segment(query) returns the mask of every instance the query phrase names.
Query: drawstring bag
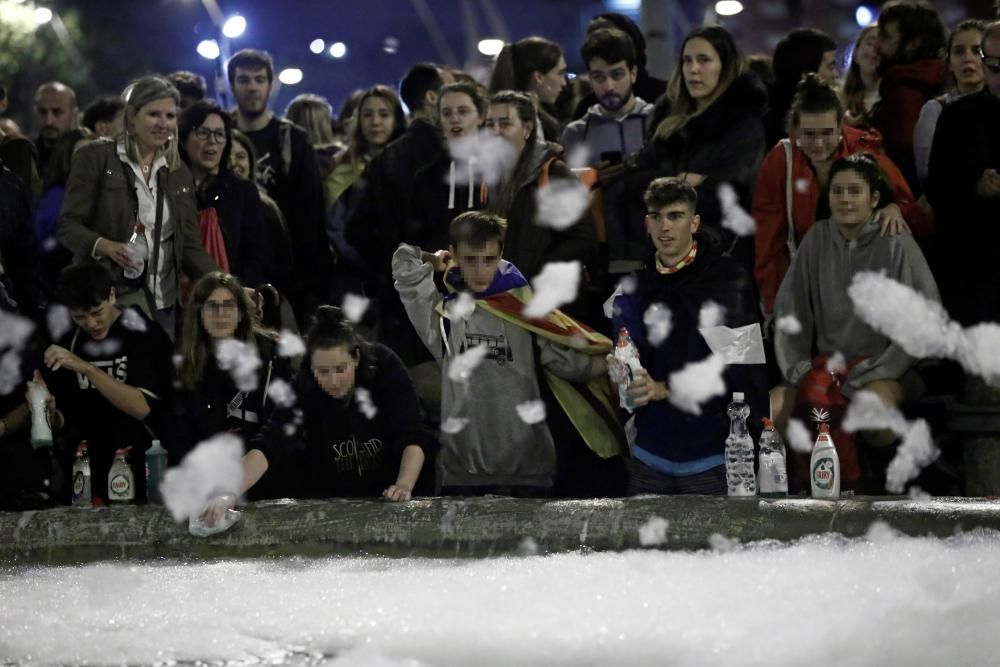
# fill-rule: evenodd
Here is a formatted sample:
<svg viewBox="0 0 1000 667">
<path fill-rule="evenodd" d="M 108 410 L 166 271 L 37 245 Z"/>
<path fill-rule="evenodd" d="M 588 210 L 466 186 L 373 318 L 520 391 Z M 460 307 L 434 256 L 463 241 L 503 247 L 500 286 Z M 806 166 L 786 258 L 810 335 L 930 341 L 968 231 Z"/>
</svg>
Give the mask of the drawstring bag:
<svg viewBox="0 0 1000 667">
<path fill-rule="evenodd" d="M 827 423 L 840 461 L 842 482 L 849 485 L 860 480 L 861 474 L 854 434 L 843 430 L 842 423 L 850 400 L 841 391 L 849 371 L 864 358 L 858 357 L 850 360 L 843 371 L 833 373 L 827 369 L 829 355 L 820 355 L 813 360 L 811 369 L 800 383 L 793 415 L 809 428 L 811 432 L 818 432 L 820 423 Z M 809 489 L 809 455 L 796 455 L 795 480 Z"/>
</svg>

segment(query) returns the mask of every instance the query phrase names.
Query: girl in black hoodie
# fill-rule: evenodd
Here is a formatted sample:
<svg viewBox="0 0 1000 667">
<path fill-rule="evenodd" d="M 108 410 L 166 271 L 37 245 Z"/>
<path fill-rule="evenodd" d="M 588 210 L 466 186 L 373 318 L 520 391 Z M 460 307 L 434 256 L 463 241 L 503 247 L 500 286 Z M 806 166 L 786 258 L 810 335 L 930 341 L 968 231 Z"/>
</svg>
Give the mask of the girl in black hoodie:
<svg viewBox="0 0 1000 667">
<path fill-rule="evenodd" d="M 320 306 L 306 343 L 306 362 L 293 382 L 294 399 L 285 405 L 276 409 L 244 456 L 244 493 L 274 467 L 282 470 L 286 496 L 300 498 L 355 497 L 380 497 L 392 501 L 408 501 L 416 489 L 423 492 L 432 480 L 420 478 L 426 460 L 434 455 L 437 445 L 425 425 L 413 386 L 399 358 L 387 347 L 361 339 L 337 307 Z M 211 525 L 234 503 L 230 495 L 228 502 L 212 502 L 204 520 Z"/>
<path fill-rule="evenodd" d="M 278 335 L 257 326 L 252 304 L 235 276 L 220 272 L 211 272 L 195 283 L 185 315 L 180 350 L 180 362 L 177 373 L 178 388 L 174 395 L 172 414 L 165 443 L 172 463 L 176 464 L 199 442 L 222 432 L 236 433 L 246 442 L 256 435 L 274 407 L 274 403 L 267 394 L 275 380 L 290 381 L 292 374 L 290 360 L 277 354 Z M 256 380 L 252 389 L 246 384 L 238 385 L 229 371 L 220 369 L 217 358 L 218 344 L 228 339 L 253 347 L 262 363 L 255 370 Z"/>
</svg>

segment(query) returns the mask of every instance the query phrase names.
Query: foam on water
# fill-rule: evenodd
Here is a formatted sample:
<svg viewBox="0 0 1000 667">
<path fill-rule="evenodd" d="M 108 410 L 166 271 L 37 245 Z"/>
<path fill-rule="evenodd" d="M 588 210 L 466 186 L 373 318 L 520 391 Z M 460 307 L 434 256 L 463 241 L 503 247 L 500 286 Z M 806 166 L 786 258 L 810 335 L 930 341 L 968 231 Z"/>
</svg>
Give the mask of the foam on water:
<svg viewBox="0 0 1000 667">
<path fill-rule="evenodd" d="M 645 551 L 463 560 L 356 558 L 141 565 L 115 564 L 10 570 L 0 573 L 0 662 L 19 664 L 136 664 L 207 661 L 278 664 L 477 665 L 781 665 L 990 664 L 1000 646 L 995 619 L 1000 603 L 1000 534 L 984 532 L 944 540 L 897 537 L 883 530 L 875 540 L 848 540 L 834 536 L 806 539 L 792 545 L 761 544 L 697 553 Z"/>
</svg>

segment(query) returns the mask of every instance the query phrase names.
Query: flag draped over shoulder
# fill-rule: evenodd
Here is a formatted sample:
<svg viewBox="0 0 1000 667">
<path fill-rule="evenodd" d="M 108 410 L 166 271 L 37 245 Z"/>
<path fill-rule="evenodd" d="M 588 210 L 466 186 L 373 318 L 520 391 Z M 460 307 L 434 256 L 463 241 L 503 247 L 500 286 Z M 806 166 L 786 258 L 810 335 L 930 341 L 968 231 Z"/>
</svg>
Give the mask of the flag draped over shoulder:
<svg viewBox="0 0 1000 667">
<path fill-rule="evenodd" d="M 611 352 L 612 344 L 610 339 L 557 309 L 540 319 L 526 318 L 522 313 L 534 294 L 525 278 L 514 265 L 502 260 L 498 268 L 497 275 L 487 290 L 473 295 L 476 306 L 507 322 L 545 339 L 589 355 L 605 355 Z M 594 379 L 585 385 L 571 382 L 557 376 L 546 369 L 542 369 L 547 385 L 579 434 L 589 448 L 603 459 L 627 452 L 626 438 L 613 399 L 618 395 L 614 392 L 607 376 Z M 438 311 L 444 318 L 451 318 L 445 304 L 455 299 L 464 284 L 459 268 L 453 267 L 446 272 L 444 281 L 449 293 L 438 305 Z"/>
</svg>

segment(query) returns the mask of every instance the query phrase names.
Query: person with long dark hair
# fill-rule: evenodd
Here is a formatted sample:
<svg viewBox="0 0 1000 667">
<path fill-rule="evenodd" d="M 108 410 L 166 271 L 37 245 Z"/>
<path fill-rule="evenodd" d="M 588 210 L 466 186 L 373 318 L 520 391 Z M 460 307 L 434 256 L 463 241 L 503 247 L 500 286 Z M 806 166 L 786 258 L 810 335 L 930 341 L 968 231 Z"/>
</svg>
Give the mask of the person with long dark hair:
<svg viewBox="0 0 1000 667">
<path fill-rule="evenodd" d="M 584 269 L 596 270 L 597 244 L 593 222 L 588 209 L 582 217 L 566 229 L 557 230 L 536 219 L 539 189 L 547 184 L 574 180 L 575 176 L 562 158 L 562 148 L 556 143 L 539 141 L 534 101 L 525 94 L 513 91 L 501 91 L 490 98 L 484 126 L 510 144 L 518 157 L 490 194 L 488 209 L 508 221 L 504 245 L 505 258 L 517 267 L 528 280 L 539 274 L 547 262 L 579 260 Z"/>
<path fill-rule="evenodd" d="M 232 120 L 215 102 L 201 101 L 193 104 L 182 114 L 179 125 L 180 149 L 181 157 L 190 168 L 195 181 L 198 206 L 198 220 L 200 236 L 203 245 L 221 269 L 238 277 L 243 284 L 256 287 L 264 281 L 266 239 L 263 230 L 263 205 L 253 183 L 235 174 L 231 168 L 232 134 Z"/>
<path fill-rule="evenodd" d="M 764 127 L 761 120 L 767 105 L 767 93 L 756 75 L 747 70 L 745 62 L 730 33 L 720 26 L 704 26 L 689 32 L 681 45 L 679 61 L 672 74 L 667 94 L 658 101 L 651 122 L 651 139 L 639 157 L 637 172 L 630 176 L 627 200 L 632 203 L 627 222 L 630 235 L 639 240 L 645 238 L 641 200 L 647 186 L 657 176 L 681 176 L 697 189 L 703 236 L 711 242 L 720 243 L 724 251 L 735 255 L 747 271 L 752 271 L 752 241 L 722 226 L 724 214 L 718 191 L 723 184 L 730 185 L 744 208 L 749 208 L 750 195 L 758 166 L 766 150 Z"/>
<path fill-rule="evenodd" d="M 362 94 L 355 117 L 350 124 L 350 146 L 336 157 L 333 166 L 325 180 L 325 185 L 329 209 L 327 215 L 327 233 L 338 255 L 338 277 L 331 286 L 332 301 L 338 304 L 346 292 L 362 293 L 362 279 L 372 271 L 357 250 L 348 244 L 346 238 L 346 220 L 362 199 L 366 185 L 365 173 L 369 164 L 386 145 L 403 135 L 406 129 L 405 113 L 398 97 L 392 89 L 384 85 L 375 85 Z"/>
<path fill-rule="evenodd" d="M 977 20 L 967 20 L 958 24 L 949 36 L 947 45 L 946 58 L 948 64 L 950 84 L 949 89 L 945 94 L 928 101 L 923 107 L 914 130 L 913 143 L 917 174 L 922 184 L 926 182 L 932 144 L 937 122 L 945 105 L 959 97 L 981 91 L 985 84 L 984 68 L 982 62 L 981 42 L 986 26 L 985 22 Z"/>
<path fill-rule="evenodd" d="M 566 85 L 567 64 L 561 46 L 546 38 L 533 36 L 505 45 L 497 57 L 488 87 L 491 94 L 506 90 L 520 91 L 535 96 L 539 102 L 538 114 L 541 125 L 540 132 L 546 141 L 558 141 L 565 126 L 558 119 L 555 107 L 556 102 Z"/>
<path fill-rule="evenodd" d="M 404 366 L 392 351 L 379 343 L 369 343 L 360 337 L 338 307 L 319 306 L 306 342 L 306 359 L 293 384 L 294 404 L 276 409 L 257 437 L 250 442 L 243 460 L 244 478 L 241 494 L 254 486 L 266 474 L 274 474 L 273 467 L 281 470 L 287 483 L 284 496 L 300 498 L 352 497 L 380 497 L 390 501 L 407 501 L 431 479 L 421 475 L 426 460 L 433 457 L 438 446 L 424 424 L 417 397 Z M 206 520 L 211 526 L 235 501 L 231 495 L 227 501 L 211 503 Z"/>
<path fill-rule="evenodd" d="M 177 369 L 178 390 L 174 393 L 173 410 L 165 443 L 172 461 L 177 462 L 199 442 L 223 432 L 235 433 L 247 441 L 256 435 L 275 407 L 269 391 L 275 380 L 289 381 L 292 375 L 290 361 L 277 355 L 278 335 L 259 326 L 255 316 L 254 308 L 236 276 L 221 272 L 211 272 L 196 283 L 187 306 L 180 346 L 180 363 Z M 261 362 L 255 374 L 254 387 L 240 386 L 230 372 L 219 368 L 219 347 L 226 341 L 233 341 L 256 353 Z"/>
<path fill-rule="evenodd" d="M 917 172 L 913 149 L 914 132 L 921 110 L 926 102 L 944 92 L 947 75 L 947 67 L 943 57 L 947 39 L 947 31 L 936 8 L 925 0 L 891 0 L 882 7 L 878 23 L 878 47 L 881 59 L 879 69 L 882 79 L 880 85 L 880 101 L 872 111 L 873 127 L 881 133 L 886 152 L 903 173 L 916 197 L 920 197 L 924 191 Z"/>
</svg>

